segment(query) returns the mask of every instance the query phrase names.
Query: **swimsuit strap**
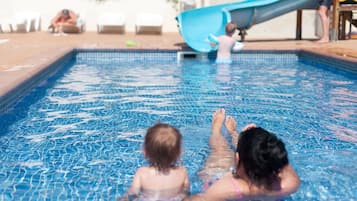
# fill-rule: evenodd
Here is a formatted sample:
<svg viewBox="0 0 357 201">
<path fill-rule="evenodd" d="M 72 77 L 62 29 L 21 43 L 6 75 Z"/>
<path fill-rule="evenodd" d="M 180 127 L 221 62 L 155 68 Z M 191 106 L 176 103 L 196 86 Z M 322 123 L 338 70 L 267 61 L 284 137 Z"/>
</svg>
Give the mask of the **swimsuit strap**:
<svg viewBox="0 0 357 201">
<path fill-rule="evenodd" d="M 236 189 L 237 197 L 239 199 L 243 198 L 243 197 L 242 193 L 237 182 L 233 177 L 232 179 L 232 183 L 235 189 Z"/>
</svg>

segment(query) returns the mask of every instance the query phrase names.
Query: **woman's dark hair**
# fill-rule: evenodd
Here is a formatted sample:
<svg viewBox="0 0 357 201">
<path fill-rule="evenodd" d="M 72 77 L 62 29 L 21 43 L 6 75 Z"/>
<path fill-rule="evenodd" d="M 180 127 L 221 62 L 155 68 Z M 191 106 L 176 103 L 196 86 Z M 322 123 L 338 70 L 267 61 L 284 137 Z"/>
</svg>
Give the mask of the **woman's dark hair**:
<svg viewBox="0 0 357 201">
<path fill-rule="evenodd" d="M 151 166 L 155 167 L 160 171 L 164 172 L 168 170 L 175 165 L 179 158 L 181 151 L 181 144 L 182 136 L 178 129 L 168 124 L 161 123 L 157 123 L 148 129 L 145 138 L 144 147 L 146 154 L 146 156 Z"/>
<path fill-rule="evenodd" d="M 274 187 L 273 185 L 278 179 L 278 174 L 281 169 L 288 164 L 288 155 L 283 142 L 273 134 L 269 132 L 262 128 L 253 128 L 245 131 L 240 134 L 236 152 L 239 154 L 239 161 L 238 166 L 243 165 L 246 173 L 252 183 L 258 186 L 262 186 L 269 190 L 270 190 Z"/>
</svg>

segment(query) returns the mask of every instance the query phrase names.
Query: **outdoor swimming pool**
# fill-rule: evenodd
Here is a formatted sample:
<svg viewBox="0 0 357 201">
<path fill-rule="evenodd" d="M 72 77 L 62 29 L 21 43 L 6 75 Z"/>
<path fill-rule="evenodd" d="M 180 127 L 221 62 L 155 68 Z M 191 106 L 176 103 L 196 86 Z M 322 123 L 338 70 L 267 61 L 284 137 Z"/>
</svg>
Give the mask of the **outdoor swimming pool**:
<svg viewBox="0 0 357 201">
<path fill-rule="evenodd" d="M 184 150 L 181 163 L 188 168 L 193 194 L 200 191 L 201 182 L 197 175 L 209 153 L 208 140 L 210 132 L 212 113 L 218 108 L 225 108 L 227 114 L 235 117 L 240 130 L 245 124 L 253 122 L 277 134 L 285 143 L 289 153 L 289 158 L 302 180 L 301 189 L 286 200 L 357 200 L 357 76 L 338 70 L 322 67 L 314 67 L 299 59 L 295 52 L 279 53 L 241 53 L 234 56 L 232 65 L 216 65 L 209 62 L 191 59 L 176 63 L 176 52 L 105 52 L 85 51 L 77 53 L 64 69 L 42 83 L 19 102 L 7 113 L 0 115 L 0 201 L 16 200 L 114 200 L 122 195 L 128 187 L 137 168 L 145 163 L 141 148 L 146 128 L 158 121 L 167 122 L 179 128 L 183 135 Z"/>
</svg>

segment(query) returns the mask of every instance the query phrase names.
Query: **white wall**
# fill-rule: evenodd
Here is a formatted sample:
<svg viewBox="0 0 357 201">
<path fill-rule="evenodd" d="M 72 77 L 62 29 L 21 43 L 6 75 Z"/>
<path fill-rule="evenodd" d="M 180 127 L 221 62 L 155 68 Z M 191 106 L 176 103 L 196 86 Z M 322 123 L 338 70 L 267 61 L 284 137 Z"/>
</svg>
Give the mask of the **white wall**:
<svg viewBox="0 0 357 201">
<path fill-rule="evenodd" d="M 249 28 L 248 32 L 247 39 L 254 38 L 295 38 L 296 32 L 296 18 L 298 12 L 294 11 L 270 20 L 253 26 L 250 30 Z M 303 10 L 302 27 L 302 38 L 316 38 L 316 21 L 320 19 L 316 17 L 316 11 L 312 10 Z"/>
<path fill-rule="evenodd" d="M 169 3 L 165 0 L 104 0 L 102 3 L 94 0 L 0 0 L 0 17 L 8 16 L 17 11 L 30 10 L 38 12 L 41 14 L 42 24 L 42 30 L 46 30 L 50 21 L 58 11 L 64 8 L 68 8 L 81 13 L 85 18 L 87 31 L 96 31 L 96 22 L 100 14 L 108 12 L 119 12 L 126 15 L 126 31 L 134 31 L 135 14 L 142 12 L 146 12 L 161 13 L 164 18 L 163 32 L 172 32 L 177 31 L 176 21 L 174 19 L 177 13 L 172 3 Z"/>
<path fill-rule="evenodd" d="M 147 12 L 161 13 L 164 17 L 164 21 L 163 32 L 176 32 L 178 31 L 175 19 L 174 18 L 179 12 L 178 10 L 179 6 L 175 6 L 166 0 L 104 0 L 102 3 L 95 0 L 0 0 L 0 20 L 11 15 L 16 11 L 31 10 L 39 12 L 41 14 L 42 22 L 42 30 L 45 32 L 52 17 L 60 10 L 64 8 L 68 8 L 81 13 L 85 18 L 87 31 L 96 31 L 96 22 L 99 15 L 106 12 L 119 12 L 126 15 L 126 32 L 133 32 L 135 28 L 134 25 L 136 13 Z M 290 13 L 260 24 L 253 26 L 248 32 L 247 39 L 256 38 L 295 38 L 296 18 L 296 12 L 292 12 Z M 315 37 L 315 28 L 316 18 L 315 11 L 303 11 L 303 38 L 311 38 Z M 212 5 L 218 3 L 213 0 L 196 0 L 197 6 L 206 5 Z M 229 2 L 233 0 L 225 0 Z"/>
</svg>

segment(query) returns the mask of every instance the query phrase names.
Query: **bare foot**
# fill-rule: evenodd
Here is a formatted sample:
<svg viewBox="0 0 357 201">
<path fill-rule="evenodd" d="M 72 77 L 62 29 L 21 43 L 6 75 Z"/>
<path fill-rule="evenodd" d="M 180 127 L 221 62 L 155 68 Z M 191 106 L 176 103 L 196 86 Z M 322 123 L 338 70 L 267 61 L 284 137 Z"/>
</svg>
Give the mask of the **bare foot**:
<svg viewBox="0 0 357 201">
<path fill-rule="evenodd" d="M 235 119 L 231 116 L 227 116 L 226 118 L 225 125 L 227 130 L 231 135 L 236 133 L 236 123 Z"/>
<path fill-rule="evenodd" d="M 213 133 L 220 132 L 221 132 L 221 130 L 223 123 L 225 115 L 225 110 L 223 109 L 219 109 L 215 111 L 213 115 L 212 122 L 212 131 Z"/>
<path fill-rule="evenodd" d="M 324 43 L 329 43 L 329 39 L 327 38 L 321 38 L 321 39 L 314 42 L 319 43 L 321 44 Z"/>
<path fill-rule="evenodd" d="M 232 139 L 232 143 L 236 149 L 236 147 L 238 142 L 238 138 L 239 134 L 236 129 L 236 123 L 235 119 L 231 116 L 227 116 L 225 122 L 225 126 L 229 134 L 231 135 Z"/>
</svg>

